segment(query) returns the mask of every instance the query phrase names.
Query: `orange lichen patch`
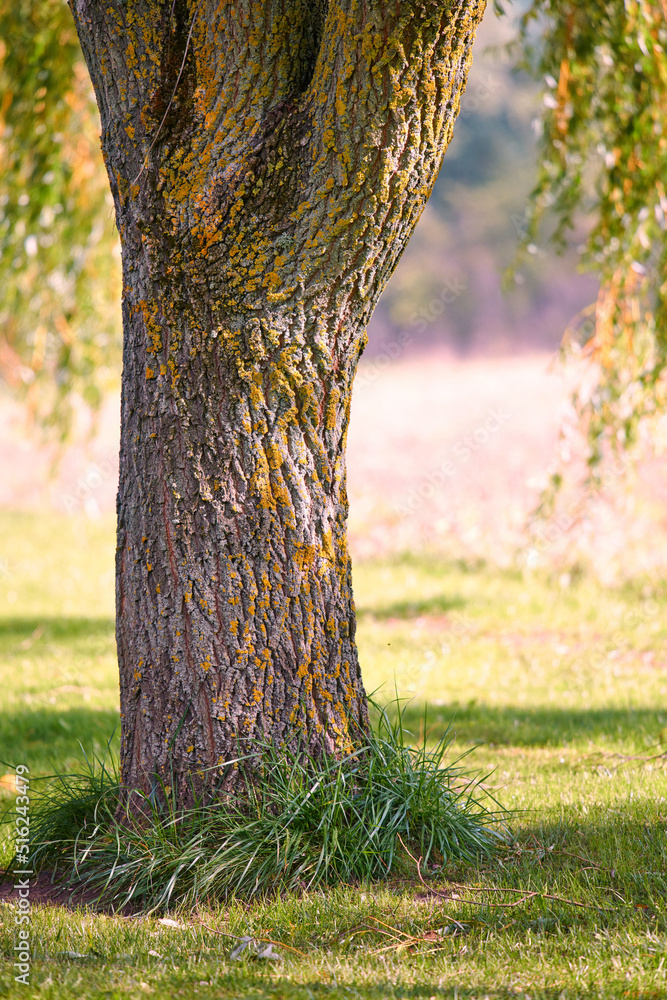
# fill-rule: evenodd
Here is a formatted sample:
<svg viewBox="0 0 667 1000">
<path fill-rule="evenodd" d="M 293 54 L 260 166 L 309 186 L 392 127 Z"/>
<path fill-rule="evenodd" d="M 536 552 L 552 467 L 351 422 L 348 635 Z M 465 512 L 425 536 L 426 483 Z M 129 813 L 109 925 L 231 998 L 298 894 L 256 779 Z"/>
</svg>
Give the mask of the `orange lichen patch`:
<svg viewBox="0 0 667 1000">
<path fill-rule="evenodd" d="M 332 565 L 335 563 L 335 559 L 333 541 L 330 529 L 329 531 L 322 532 L 321 541 L 321 545 L 320 556 L 330 564 Z"/>
<path fill-rule="evenodd" d="M 142 316 L 149 343 L 147 349 L 147 353 L 157 354 L 162 348 L 162 337 L 163 329 L 159 317 L 159 310 L 156 302 L 150 302 L 145 299 L 141 299 L 134 305 L 134 310 Z"/>
<path fill-rule="evenodd" d="M 300 572 L 308 569 L 313 566 L 317 551 L 316 546 L 313 544 L 296 541 L 293 544 L 293 558 L 295 565 Z"/>
<path fill-rule="evenodd" d="M 155 374 L 154 370 L 149 367 L 147 367 L 145 376 L 147 380 L 149 380 L 155 378 Z"/>
</svg>

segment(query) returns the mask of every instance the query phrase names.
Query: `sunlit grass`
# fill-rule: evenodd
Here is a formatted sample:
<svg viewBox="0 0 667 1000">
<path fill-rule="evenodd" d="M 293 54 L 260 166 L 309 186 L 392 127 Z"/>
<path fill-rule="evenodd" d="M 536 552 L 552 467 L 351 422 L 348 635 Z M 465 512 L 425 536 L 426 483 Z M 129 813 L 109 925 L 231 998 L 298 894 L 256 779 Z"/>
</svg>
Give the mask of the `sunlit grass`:
<svg viewBox="0 0 667 1000">
<path fill-rule="evenodd" d="M 95 997 L 185 996 L 236 997 L 435 997 L 662 998 L 667 996 L 667 733 L 666 590 L 651 583 L 607 591 L 589 577 L 561 578 L 413 557 L 355 566 L 359 645 L 366 687 L 389 701 L 397 691 L 410 699 L 405 721 L 416 736 L 434 743 L 454 717 L 455 753 L 481 743 L 469 759 L 477 768 L 496 768 L 487 784 L 506 805 L 520 810 L 512 821 L 516 842 L 495 861 L 449 868 L 428 884 L 447 898 L 419 883 L 416 868 L 409 880 L 288 895 L 247 906 L 234 902 L 193 915 L 171 914 L 182 927 L 43 909 L 33 911 L 34 961 L 30 992 L 14 982 L 10 964 L 0 971 L 0 996 Z M 1 514 L 0 519 L 0 685 L 0 758 L 28 765 L 35 774 L 71 765 L 82 745 L 102 752 L 118 714 L 113 635 L 113 526 L 109 520 L 90 525 L 49 516 Z M 238 937 L 274 940 L 283 962 L 230 956 Z M 4 906 L 2 942 L 6 961 L 13 949 L 12 909 Z M 468 886 L 523 891 L 472 893 L 448 885 L 446 878 Z M 424 701 L 430 705 L 425 730 L 421 720 Z M 487 905 L 521 901 L 516 907 Z"/>
</svg>

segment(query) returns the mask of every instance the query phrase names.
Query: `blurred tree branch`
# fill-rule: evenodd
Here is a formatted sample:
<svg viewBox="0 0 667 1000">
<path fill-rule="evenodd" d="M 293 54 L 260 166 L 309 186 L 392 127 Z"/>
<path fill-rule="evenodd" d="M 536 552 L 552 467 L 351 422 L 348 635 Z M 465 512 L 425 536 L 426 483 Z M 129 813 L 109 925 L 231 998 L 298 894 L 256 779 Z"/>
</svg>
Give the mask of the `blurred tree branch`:
<svg viewBox="0 0 667 1000">
<path fill-rule="evenodd" d="M 572 399 L 588 444 L 589 484 L 599 483 L 602 460 L 607 452 L 625 452 L 636 441 L 640 425 L 664 414 L 667 395 L 667 193 L 667 0 L 605 0 L 585 4 L 576 0 L 534 0 L 520 19 L 517 63 L 545 84 L 540 120 L 539 171 L 523 240 L 523 251 L 533 252 L 544 230 L 545 215 L 557 223 L 549 238 L 555 247 L 563 246 L 577 219 L 587 222 L 587 235 L 579 248 L 582 268 L 600 279 L 599 298 L 570 325 L 563 340 L 563 355 L 589 361 L 589 378 L 582 380 Z M 561 484 L 562 470 L 556 471 L 546 497 L 548 506 Z"/>
<path fill-rule="evenodd" d="M 78 403 L 82 402 L 95 411 L 108 384 L 118 381 L 121 337 L 120 310 L 120 260 L 113 220 L 113 207 L 99 146 L 99 117 L 70 11 L 62 0 L 0 0 L 0 317 L 0 376 L 28 403 L 31 414 L 41 426 L 63 438 L 68 435 Z"/>
</svg>

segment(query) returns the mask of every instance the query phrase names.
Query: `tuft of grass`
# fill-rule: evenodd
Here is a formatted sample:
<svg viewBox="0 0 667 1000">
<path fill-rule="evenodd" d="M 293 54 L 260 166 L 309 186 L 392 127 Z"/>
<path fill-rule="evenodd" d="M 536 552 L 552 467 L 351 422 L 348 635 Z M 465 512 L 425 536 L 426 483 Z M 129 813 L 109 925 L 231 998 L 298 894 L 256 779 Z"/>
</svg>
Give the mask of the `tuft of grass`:
<svg viewBox="0 0 667 1000">
<path fill-rule="evenodd" d="M 172 808 L 169 796 L 140 795 L 133 798 L 133 812 L 119 810 L 120 790 L 116 773 L 98 758 L 86 759 L 81 773 L 53 777 L 34 805 L 32 862 L 35 868 L 56 864 L 68 866 L 70 883 L 95 891 L 115 908 L 137 902 L 146 911 L 234 898 L 248 899 L 276 892 L 310 890 L 339 882 L 373 882 L 407 869 L 406 846 L 420 857 L 425 868 L 488 858 L 507 837 L 503 810 L 481 784 L 485 777 L 466 771 L 460 762 L 470 751 L 449 761 L 452 738 L 448 731 L 433 747 L 411 745 L 403 726 L 405 709 L 399 706 L 393 717 L 380 708 L 377 728 L 351 754 L 340 759 L 275 748 L 268 741 L 238 763 L 243 772 L 246 761 L 253 770 L 253 780 L 244 777 L 244 793 L 229 801 L 200 799 L 187 809 Z"/>
<path fill-rule="evenodd" d="M 111 751 L 114 735 L 108 740 L 105 755 L 88 754 L 81 743 L 80 770 L 72 772 L 56 772 L 38 779 L 31 789 L 32 806 L 30 822 L 31 861 L 36 871 L 48 864 L 56 866 L 60 863 L 67 865 L 78 838 L 87 834 L 103 810 L 118 803 L 120 790 L 120 778 L 116 761 Z"/>
</svg>

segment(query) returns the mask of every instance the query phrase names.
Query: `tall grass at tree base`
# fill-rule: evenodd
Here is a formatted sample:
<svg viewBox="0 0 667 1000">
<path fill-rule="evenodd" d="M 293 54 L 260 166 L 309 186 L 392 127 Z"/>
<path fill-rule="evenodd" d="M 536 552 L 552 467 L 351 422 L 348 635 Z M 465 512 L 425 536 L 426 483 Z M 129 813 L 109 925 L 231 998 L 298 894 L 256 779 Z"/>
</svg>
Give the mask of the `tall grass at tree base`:
<svg viewBox="0 0 667 1000">
<path fill-rule="evenodd" d="M 170 805 L 170 797 L 134 793 L 131 813 L 120 809 L 121 792 L 117 771 L 106 760 L 86 757 L 80 773 L 52 776 L 38 795 L 32 820 L 32 863 L 35 869 L 57 868 L 66 884 L 93 892 L 115 909 L 132 903 L 144 911 L 236 898 L 248 899 L 277 892 L 310 889 L 332 884 L 376 881 L 409 870 L 416 876 L 414 858 L 420 859 L 421 871 L 435 870 L 450 862 L 473 861 L 492 853 L 507 837 L 502 807 L 482 786 L 483 776 L 467 771 L 460 762 L 467 754 L 448 760 L 452 737 L 448 731 L 433 748 L 411 745 L 403 728 L 403 710 L 399 706 L 393 721 L 384 709 L 379 712 L 377 730 L 367 735 L 354 752 L 339 760 L 255 743 L 243 794 L 230 801 L 201 797 L 185 810 Z"/>
</svg>

